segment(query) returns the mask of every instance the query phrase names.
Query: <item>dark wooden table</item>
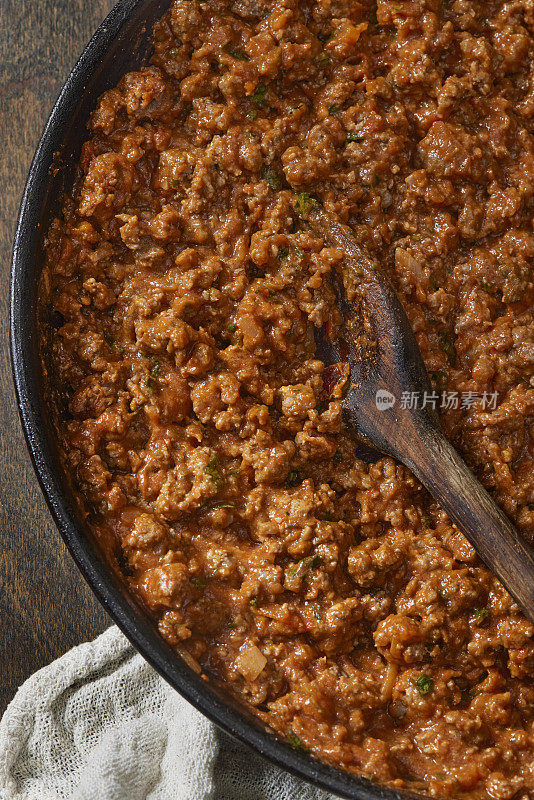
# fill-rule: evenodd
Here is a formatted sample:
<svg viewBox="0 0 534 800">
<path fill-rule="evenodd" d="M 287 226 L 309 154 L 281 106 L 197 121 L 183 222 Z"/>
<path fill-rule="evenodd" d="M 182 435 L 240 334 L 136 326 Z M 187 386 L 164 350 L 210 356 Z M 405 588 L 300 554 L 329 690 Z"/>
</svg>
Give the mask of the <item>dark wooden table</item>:
<svg viewBox="0 0 534 800">
<path fill-rule="evenodd" d="M 50 517 L 28 457 L 20 426 L 12 384 L 9 355 L 8 281 L 11 246 L 16 216 L 29 164 L 45 121 L 66 76 L 97 26 L 114 4 L 111 0 L 0 0 L 0 263 L 2 268 L 0 322 L 0 647 L 0 715 L 22 681 L 76 644 L 92 638 L 110 624 L 110 620 L 98 604 L 76 569 Z"/>
</svg>

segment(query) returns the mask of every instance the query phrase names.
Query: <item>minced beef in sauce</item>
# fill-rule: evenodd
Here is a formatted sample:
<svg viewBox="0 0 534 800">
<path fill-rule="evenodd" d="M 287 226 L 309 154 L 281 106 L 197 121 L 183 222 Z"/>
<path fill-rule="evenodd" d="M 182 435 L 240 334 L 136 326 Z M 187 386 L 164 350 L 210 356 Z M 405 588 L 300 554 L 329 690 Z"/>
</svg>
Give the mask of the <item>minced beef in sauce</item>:
<svg viewBox="0 0 534 800">
<path fill-rule="evenodd" d="M 330 398 L 324 366 L 315 356 L 314 331 L 335 313 L 330 274 L 342 264 L 342 253 L 313 234 L 298 214 L 298 203 L 313 195 L 350 227 L 388 273 L 408 313 L 436 392 L 497 393 L 496 407 L 444 408 L 441 415 L 445 432 L 528 541 L 534 541 L 534 232 L 534 1 L 359 0 L 177 0 L 154 29 L 155 52 L 149 67 L 127 75 L 98 101 L 72 193 L 48 232 L 43 294 L 53 324 L 46 356 L 65 467 L 84 501 L 91 524 L 132 587 L 153 613 L 162 635 L 191 663 L 224 683 L 291 743 L 333 764 L 394 787 L 427 791 L 434 797 L 534 798 L 534 629 L 448 518 L 406 468 L 386 456 L 369 465 L 358 459 L 358 443 L 342 426 L 339 401 Z"/>
</svg>

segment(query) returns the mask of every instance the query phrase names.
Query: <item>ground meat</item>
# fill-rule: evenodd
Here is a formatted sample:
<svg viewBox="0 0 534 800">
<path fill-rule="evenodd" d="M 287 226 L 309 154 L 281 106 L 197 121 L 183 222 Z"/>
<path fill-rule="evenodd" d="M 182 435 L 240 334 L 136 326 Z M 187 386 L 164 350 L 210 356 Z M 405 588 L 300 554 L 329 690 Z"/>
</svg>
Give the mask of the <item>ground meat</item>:
<svg viewBox="0 0 534 800">
<path fill-rule="evenodd" d="M 53 410 L 66 468 L 85 503 L 89 520 L 131 588 L 154 616 L 162 634 L 192 664 L 225 684 L 295 747 L 304 747 L 327 762 L 398 788 L 412 788 L 439 797 L 534 798 L 534 629 L 451 522 L 408 471 L 388 457 L 362 462 L 359 444 L 342 423 L 342 375 L 316 358 L 313 329 L 337 318 L 331 277 L 344 255 L 310 232 L 294 206 L 312 194 L 349 226 L 384 267 L 406 310 L 437 393 L 497 394 L 490 409 L 477 402 L 440 411 L 445 432 L 529 542 L 534 542 L 534 232 L 534 6 L 532 1 L 410 0 L 176 0 L 155 30 L 152 64 L 127 76 L 99 100 L 71 194 L 48 231 L 42 297 L 51 322 L 45 350 Z"/>
</svg>

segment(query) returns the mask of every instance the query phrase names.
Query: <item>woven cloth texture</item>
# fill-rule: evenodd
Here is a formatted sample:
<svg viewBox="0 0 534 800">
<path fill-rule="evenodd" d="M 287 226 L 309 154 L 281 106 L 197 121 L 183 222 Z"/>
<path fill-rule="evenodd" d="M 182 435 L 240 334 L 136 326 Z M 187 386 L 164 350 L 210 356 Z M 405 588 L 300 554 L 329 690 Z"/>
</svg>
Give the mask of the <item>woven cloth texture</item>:
<svg viewBox="0 0 534 800">
<path fill-rule="evenodd" d="M 153 670 L 116 627 L 112 627 L 94 641 L 78 646 L 28 679 L 21 687 L 0 721 L 0 800 L 334 800 L 333 795 L 312 787 L 275 767 L 218 729 L 191 706 Z"/>
</svg>

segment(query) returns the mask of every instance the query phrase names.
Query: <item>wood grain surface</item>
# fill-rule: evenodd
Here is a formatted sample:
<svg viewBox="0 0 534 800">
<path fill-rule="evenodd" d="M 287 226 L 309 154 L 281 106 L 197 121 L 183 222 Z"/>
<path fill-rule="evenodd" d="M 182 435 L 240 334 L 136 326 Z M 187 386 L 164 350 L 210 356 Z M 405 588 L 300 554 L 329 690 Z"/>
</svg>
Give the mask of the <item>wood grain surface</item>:
<svg viewBox="0 0 534 800">
<path fill-rule="evenodd" d="M 8 282 L 12 240 L 17 212 L 28 168 L 44 124 L 64 80 L 95 29 L 114 4 L 111 0 L 0 0 L 0 262 L 2 270 L 0 302 L 0 602 L 0 715 L 18 687 L 31 674 L 77 644 L 92 638 L 108 626 L 110 621 L 79 574 L 50 517 L 27 453 L 18 417 L 11 375 L 9 352 Z"/>
</svg>

